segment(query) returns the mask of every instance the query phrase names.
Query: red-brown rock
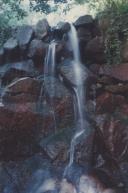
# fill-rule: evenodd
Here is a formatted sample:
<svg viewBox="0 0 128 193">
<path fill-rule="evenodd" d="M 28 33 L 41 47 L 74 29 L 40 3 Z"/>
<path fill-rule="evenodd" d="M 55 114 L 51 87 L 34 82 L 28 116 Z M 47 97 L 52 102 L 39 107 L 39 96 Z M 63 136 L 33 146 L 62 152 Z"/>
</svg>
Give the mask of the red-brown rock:
<svg viewBox="0 0 128 193">
<path fill-rule="evenodd" d="M 116 96 L 108 92 L 104 92 L 104 93 L 100 95 L 97 99 L 96 105 L 96 109 L 97 113 L 108 113 L 106 112 L 110 113 L 114 111 L 116 107 L 117 107 L 123 104 L 125 100 L 123 96 L 117 95 Z"/>
<path fill-rule="evenodd" d="M 108 65 L 101 66 L 99 74 L 100 72 L 100 75 L 107 75 L 116 79 L 120 81 L 128 81 L 128 63 L 124 63 L 116 66 L 106 66 Z"/>
</svg>

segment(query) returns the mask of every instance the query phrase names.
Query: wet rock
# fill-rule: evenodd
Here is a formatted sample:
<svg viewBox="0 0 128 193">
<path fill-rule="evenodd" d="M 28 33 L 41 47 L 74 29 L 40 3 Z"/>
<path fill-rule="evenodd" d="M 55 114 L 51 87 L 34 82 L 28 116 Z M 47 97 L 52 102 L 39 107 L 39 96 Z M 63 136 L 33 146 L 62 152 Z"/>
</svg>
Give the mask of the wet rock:
<svg viewBox="0 0 128 193">
<path fill-rule="evenodd" d="M 86 47 L 85 48 L 85 56 L 86 60 L 88 60 L 92 62 L 101 64 L 105 62 L 105 58 L 104 47 L 103 38 L 101 37 L 96 37 L 94 38 L 90 41 L 88 43 Z"/>
<path fill-rule="evenodd" d="M 49 31 L 50 27 L 47 20 L 45 19 L 43 19 L 39 21 L 36 25 L 35 32 L 35 36 L 36 34 L 37 39 L 42 39 L 47 36 Z"/>
<path fill-rule="evenodd" d="M 45 80 L 45 90 L 47 102 L 49 103 L 54 110 L 55 112 L 55 116 L 57 120 L 59 120 L 60 125 L 64 125 L 62 126 L 63 128 L 65 124 L 66 125 L 70 124 L 74 119 L 73 106 L 73 99 L 71 94 L 67 89 L 57 78 L 51 77 L 46 77 Z"/>
<path fill-rule="evenodd" d="M 59 131 L 56 131 L 54 134 L 49 136 L 43 140 L 40 141 L 40 144 L 41 146 L 47 154 L 51 159 L 52 160 L 53 160 L 56 165 L 60 163 L 61 162 L 66 162 L 68 157 L 68 150 L 70 146 L 70 143 L 74 130 L 73 128 L 65 128 Z"/>
<path fill-rule="evenodd" d="M 80 85 L 85 83 L 86 80 L 88 75 L 88 71 L 85 66 L 84 67 L 81 63 L 80 66 L 80 71 L 81 77 L 79 77 L 77 81 L 76 76 L 77 73 L 76 73 L 74 68 L 75 64 L 75 62 L 73 61 L 68 60 L 63 64 L 61 65 L 60 69 L 60 73 L 63 78 L 69 85 L 76 86 Z"/>
<path fill-rule="evenodd" d="M 106 75 L 110 77 L 114 78 L 120 81 L 128 81 L 128 63 L 122 63 L 122 64 L 114 66 L 106 66 L 108 65 L 101 66 L 99 74 L 102 75 Z"/>
<path fill-rule="evenodd" d="M 93 25 L 93 19 L 91 15 L 84 15 L 86 16 L 82 16 L 77 19 L 74 24 L 76 27 L 81 27 L 79 26 L 85 27 L 89 27 Z"/>
<path fill-rule="evenodd" d="M 18 103 L 10 103 L 4 104 L 4 106 L 0 108 L 0 114 L 3 116 L 0 116 L 0 129 L 1 127 L 0 136 L 0 159 L 3 160 L 13 160 L 20 159 L 31 156 L 33 154 L 39 150 L 40 150 L 39 146 L 40 139 L 42 139 L 50 134 L 54 133 L 55 131 L 54 118 L 53 116 L 51 107 L 46 104 L 41 105 L 41 109 L 37 108 L 37 103 L 33 102 L 33 103 L 21 101 Z"/>
<path fill-rule="evenodd" d="M 13 82 L 12 84 L 8 85 L 7 89 L 9 93 L 10 92 L 12 94 L 24 93 L 35 94 L 39 95 L 41 87 L 40 83 L 35 79 L 28 77 L 23 77 L 25 78 L 18 79 L 18 80 Z"/>
<path fill-rule="evenodd" d="M 43 43 L 41 40 L 35 39 L 31 41 L 28 52 L 28 57 L 33 59 L 35 66 L 36 67 L 43 67 L 43 63 L 45 58 L 46 52 L 47 46 L 48 48 L 47 44 Z"/>
<path fill-rule="evenodd" d="M 27 46 L 30 42 L 32 38 L 34 32 L 32 27 L 27 25 L 22 25 L 24 26 L 19 27 L 17 33 L 16 38 L 17 36 L 17 40 L 21 49 L 26 49 Z"/>
<path fill-rule="evenodd" d="M 5 92 L 3 96 L 4 103 L 5 102 L 20 103 L 21 101 L 24 102 L 37 102 L 39 99 L 39 97 L 41 89 L 41 84 L 36 80 L 29 77 L 24 77 L 26 78 L 21 78 L 16 81 L 15 81 L 9 85 L 5 88 Z"/>
<path fill-rule="evenodd" d="M 4 65 L 1 69 L 2 75 L 2 82 L 3 84 L 7 84 L 14 80 L 15 79 L 20 78 L 26 76 L 33 76 L 35 72 L 34 71 L 34 66 L 32 60 L 28 60 L 26 61 L 19 62 L 15 63 L 12 63 Z"/>
<path fill-rule="evenodd" d="M 17 60 L 18 58 L 19 52 L 18 47 L 18 43 L 16 39 L 12 38 L 11 38 L 7 40 L 3 47 L 4 47 L 5 53 L 6 62 L 13 62 Z"/>
<path fill-rule="evenodd" d="M 2 47 L 0 50 L 0 65 L 2 65 L 4 61 L 4 49 Z"/>
<path fill-rule="evenodd" d="M 108 92 L 106 92 L 104 93 L 99 96 L 98 97 L 96 101 L 96 109 L 97 113 L 108 113 L 106 112 L 110 113 L 114 111 L 116 107 L 121 106 L 125 101 L 124 97 L 120 95 L 116 95 L 116 96 Z"/>
</svg>

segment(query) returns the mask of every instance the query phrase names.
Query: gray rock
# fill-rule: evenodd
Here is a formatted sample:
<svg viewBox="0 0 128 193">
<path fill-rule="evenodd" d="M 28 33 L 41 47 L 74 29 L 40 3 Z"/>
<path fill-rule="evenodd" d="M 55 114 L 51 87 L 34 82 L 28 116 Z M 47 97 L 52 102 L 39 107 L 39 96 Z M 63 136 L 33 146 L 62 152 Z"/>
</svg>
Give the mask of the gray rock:
<svg viewBox="0 0 128 193">
<path fill-rule="evenodd" d="M 18 42 L 20 47 L 22 48 L 26 48 L 27 44 L 28 45 L 32 38 L 34 31 L 32 27 L 27 25 L 22 25 L 24 26 L 19 27 L 17 33 L 16 38 L 17 36 L 17 40 Z"/>
<path fill-rule="evenodd" d="M 86 26 L 84 27 L 91 26 L 93 23 L 93 19 L 91 15 L 85 15 L 80 17 L 75 21 L 74 25 L 77 27 Z"/>
<path fill-rule="evenodd" d="M 36 25 L 35 30 L 35 34 L 38 39 L 42 39 L 46 36 L 48 35 L 49 28 L 50 28 L 47 20 L 45 19 L 43 19 L 39 21 Z"/>
</svg>

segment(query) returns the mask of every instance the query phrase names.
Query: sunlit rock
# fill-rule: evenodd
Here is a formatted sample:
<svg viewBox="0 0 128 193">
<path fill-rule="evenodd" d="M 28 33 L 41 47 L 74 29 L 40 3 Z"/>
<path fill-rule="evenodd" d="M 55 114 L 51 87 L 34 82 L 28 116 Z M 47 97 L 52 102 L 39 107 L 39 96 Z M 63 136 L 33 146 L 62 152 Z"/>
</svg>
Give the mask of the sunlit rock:
<svg viewBox="0 0 128 193">
<path fill-rule="evenodd" d="M 37 38 L 38 39 L 42 39 L 47 36 L 49 31 L 50 27 L 47 20 L 45 19 L 43 19 L 37 22 L 39 23 L 36 24 L 35 31 L 35 35 Z"/>
</svg>

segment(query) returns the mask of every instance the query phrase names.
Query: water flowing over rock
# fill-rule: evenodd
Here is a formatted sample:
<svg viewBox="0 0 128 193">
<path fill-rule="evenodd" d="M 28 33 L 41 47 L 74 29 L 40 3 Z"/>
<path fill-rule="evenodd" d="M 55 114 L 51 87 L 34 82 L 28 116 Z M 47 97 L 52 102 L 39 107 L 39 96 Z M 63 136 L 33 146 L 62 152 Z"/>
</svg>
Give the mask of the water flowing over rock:
<svg viewBox="0 0 128 193">
<path fill-rule="evenodd" d="M 4 43 L 3 48 L 0 48 L 0 193 L 63 193 L 107 193 L 128 192 L 128 125 L 128 64 L 124 63 L 117 65 L 110 66 L 105 64 L 106 60 L 104 52 L 104 34 L 106 34 L 107 24 L 103 25 L 89 15 L 85 15 L 77 19 L 75 23 L 61 22 L 58 26 L 50 27 L 46 19 L 41 20 L 34 26 L 23 25 L 14 30 L 13 36 Z M 127 58 L 127 46 L 122 45 L 123 63 Z M 103 32 L 101 37 L 100 29 Z"/>
</svg>

